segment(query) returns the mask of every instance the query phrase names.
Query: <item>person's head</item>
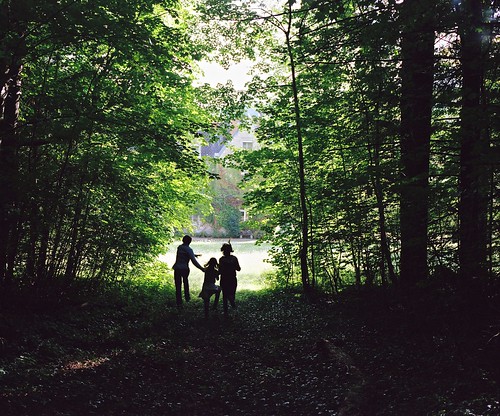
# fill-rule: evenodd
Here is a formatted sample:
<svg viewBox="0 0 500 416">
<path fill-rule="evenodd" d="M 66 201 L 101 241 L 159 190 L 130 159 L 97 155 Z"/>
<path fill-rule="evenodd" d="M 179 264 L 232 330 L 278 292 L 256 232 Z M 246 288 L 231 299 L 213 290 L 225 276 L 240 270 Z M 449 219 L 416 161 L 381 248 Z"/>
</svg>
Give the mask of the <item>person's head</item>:
<svg viewBox="0 0 500 416">
<path fill-rule="evenodd" d="M 212 257 L 205 265 L 205 268 L 211 268 L 215 269 L 218 265 L 217 259 Z"/>
<path fill-rule="evenodd" d="M 235 250 L 232 249 L 232 245 L 229 243 L 224 243 L 221 248 L 221 252 L 222 251 L 224 255 L 228 255 Z"/>
<path fill-rule="evenodd" d="M 185 235 L 182 239 L 183 244 L 189 245 L 192 241 L 192 237 L 188 236 L 190 235 Z"/>
</svg>

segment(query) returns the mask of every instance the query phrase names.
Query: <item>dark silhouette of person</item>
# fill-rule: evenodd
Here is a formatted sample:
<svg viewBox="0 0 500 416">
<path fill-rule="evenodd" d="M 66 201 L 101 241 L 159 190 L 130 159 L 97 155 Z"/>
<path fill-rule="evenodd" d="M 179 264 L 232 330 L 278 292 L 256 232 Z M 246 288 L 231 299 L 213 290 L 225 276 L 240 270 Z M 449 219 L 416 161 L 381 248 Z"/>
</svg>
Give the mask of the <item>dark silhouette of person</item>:
<svg viewBox="0 0 500 416">
<path fill-rule="evenodd" d="M 219 279 L 219 275 L 218 264 L 216 258 L 211 258 L 207 264 L 205 264 L 205 271 L 204 280 L 203 284 L 202 289 L 199 295 L 204 301 L 204 313 L 207 318 L 209 314 L 209 305 L 211 296 L 215 294 L 215 297 L 213 307 L 214 311 L 216 309 L 219 301 L 220 293 L 220 287 L 214 283 Z"/>
<path fill-rule="evenodd" d="M 194 266 L 204 272 L 206 270 L 199 264 L 193 251 L 189 246 L 192 240 L 192 239 L 189 235 L 185 235 L 182 240 L 183 244 L 177 247 L 176 260 L 173 267 L 174 271 L 174 277 L 176 292 L 176 302 L 177 306 L 182 306 L 182 284 L 184 284 L 184 294 L 186 302 L 190 301 L 189 283 L 188 278 L 190 273 L 189 264 L 190 259 Z"/>
<path fill-rule="evenodd" d="M 224 243 L 221 248 L 223 255 L 219 261 L 220 285 L 222 290 L 223 300 L 224 314 L 228 314 L 228 302 L 231 304 L 232 308 L 236 308 L 235 300 L 235 296 L 237 285 L 237 281 L 236 272 L 241 270 L 237 257 L 231 254 L 233 251 L 232 247 L 230 243 Z"/>
</svg>

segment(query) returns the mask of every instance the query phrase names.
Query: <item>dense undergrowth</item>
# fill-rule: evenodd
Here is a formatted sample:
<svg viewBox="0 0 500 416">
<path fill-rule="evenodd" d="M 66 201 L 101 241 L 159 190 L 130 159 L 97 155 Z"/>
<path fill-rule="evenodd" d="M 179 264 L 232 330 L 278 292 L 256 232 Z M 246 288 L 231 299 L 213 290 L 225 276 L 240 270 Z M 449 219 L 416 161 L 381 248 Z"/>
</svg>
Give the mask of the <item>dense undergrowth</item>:
<svg viewBox="0 0 500 416">
<path fill-rule="evenodd" d="M 457 295 L 426 288 L 408 298 L 383 290 L 347 290 L 338 298 L 320 297 L 313 303 L 305 301 L 297 291 L 273 290 L 237 293 L 239 308 L 226 317 L 219 310 L 204 319 L 201 300 L 196 298 L 179 311 L 175 306 L 171 287 L 157 283 L 141 284 L 137 283 L 91 296 L 73 294 L 63 302 L 23 302 L 4 302 L 0 319 L 0 406 L 3 415 L 360 415 L 500 415 L 499 392 L 500 366 L 498 360 L 499 317 L 494 290 L 490 291 L 485 302 L 472 306 Z"/>
</svg>

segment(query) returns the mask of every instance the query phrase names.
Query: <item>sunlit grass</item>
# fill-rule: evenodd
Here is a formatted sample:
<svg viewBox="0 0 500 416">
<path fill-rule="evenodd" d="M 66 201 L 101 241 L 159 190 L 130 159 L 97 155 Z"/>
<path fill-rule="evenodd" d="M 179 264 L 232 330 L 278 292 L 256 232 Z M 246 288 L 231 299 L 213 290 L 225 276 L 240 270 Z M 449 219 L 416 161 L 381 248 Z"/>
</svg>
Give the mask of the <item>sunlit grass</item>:
<svg viewBox="0 0 500 416">
<path fill-rule="evenodd" d="M 256 246 L 254 240 L 244 240 L 236 239 L 231 241 L 234 250 L 234 254 L 238 259 L 242 270 L 238 274 L 238 290 L 243 290 L 256 291 L 264 289 L 269 285 L 265 276 L 273 271 L 273 266 L 264 261 L 268 258 L 268 251 L 271 245 L 266 245 Z M 203 266 L 212 257 L 219 259 L 222 254 L 220 250 L 222 244 L 228 241 L 225 239 L 194 239 L 191 246 L 196 254 L 201 254 L 198 260 Z M 193 293 L 201 287 L 203 280 L 203 274 L 196 268 L 191 265 L 190 284 Z M 166 254 L 160 256 L 160 260 L 172 267 L 175 261 L 176 247 L 182 243 L 180 241 L 174 243 Z"/>
</svg>

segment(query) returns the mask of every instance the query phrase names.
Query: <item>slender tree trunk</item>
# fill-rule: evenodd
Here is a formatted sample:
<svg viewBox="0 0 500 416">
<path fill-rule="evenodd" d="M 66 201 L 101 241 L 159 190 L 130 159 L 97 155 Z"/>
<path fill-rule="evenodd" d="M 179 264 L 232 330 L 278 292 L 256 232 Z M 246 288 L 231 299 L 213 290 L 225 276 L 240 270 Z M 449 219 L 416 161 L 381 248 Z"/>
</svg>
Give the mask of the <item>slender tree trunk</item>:
<svg viewBox="0 0 500 416">
<path fill-rule="evenodd" d="M 459 211 L 459 254 L 460 272 L 463 277 L 468 278 L 487 275 L 488 236 L 487 218 L 488 206 L 488 184 L 490 174 L 484 162 L 489 146 L 488 137 L 484 128 L 486 124 L 484 113 L 481 102 L 484 72 L 484 56 L 482 44 L 482 0 L 463 0 L 462 5 L 462 22 L 460 30 L 461 43 L 462 85 L 462 99 L 461 118 L 460 169 L 459 188 L 460 192 Z"/>
<path fill-rule="evenodd" d="M 493 276 L 493 268 L 494 250 L 494 237 L 497 238 L 498 236 L 495 237 L 494 232 L 495 210 L 495 197 L 494 199 L 495 191 L 495 180 L 494 169 L 490 169 L 490 186 L 488 208 L 488 222 L 489 226 L 488 235 L 488 244 L 489 248 L 488 253 L 488 267 L 487 271 L 489 276 Z"/>
<path fill-rule="evenodd" d="M 19 112 L 19 104 L 21 92 L 21 80 L 22 64 L 16 63 L 7 69 L 8 74 L 5 78 L 5 83 L 0 85 L 1 93 L 5 98 L 1 101 L 0 128 L 0 234 L 0 282 L 8 282 L 12 280 L 13 265 L 10 264 L 15 247 L 11 245 L 16 243 L 11 238 L 16 225 L 15 202 L 17 200 L 18 186 L 18 138 L 17 127 Z"/>
<path fill-rule="evenodd" d="M 288 13 L 289 18 L 288 27 L 285 33 L 289 61 L 291 70 L 293 98 L 294 102 L 295 123 L 297 138 L 298 149 L 299 185 L 301 216 L 301 245 L 300 254 L 301 276 L 303 288 L 305 293 L 310 293 L 311 287 L 308 264 L 309 244 L 309 221 L 306 195 L 305 174 L 304 152 L 303 149 L 302 125 L 296 76 L 295 61 L 290 38 L 290 33 L 292 26 L 292 12 L 291 8 L 292 4 L 289 0 L 288 5 L 289 8 Z"/>
<path fill-rule="evenodd" d="M 374 190 L 378 215 L 378 220 L 380 236 L 380 241 L 381 257 L 380 261 L 381 269 L 381 279 L 384 286 L 386 282 L 385 271 L 385 264 L 387 266 L 390 282 L 396 283 L 396 275 L 393 264 L 390 246 L 387 235 L 386 219 L 384 201 L 384 194 L 381 179 L 380 159 L 381 137 L 381 133 L 379 124 L 376 120 L 373 144 L 372 149 L 372 143 L 368 142 L 368 151 L 370 159 L 370 163 L 373 167 L 373 173 L 371 176 L 372 186 Z M 378 101 L 375 107 L 374 115 L 378 121 L 380 115 Z M 378 91 L 380 96 L 382 85 L 379 85 Z M 367 123 L 369 118 L 367 113 L 366 115 Z M 367 134 L 369 134 L 369 130 L 367 127 Z"/>
<path fill-rule="evenodd" d="M 357 216 L 352 214 L 352 210 L 348 210 L 346 214 L 347 222 L 347 226 L 349 231 L 348 236 L 349 247 L 351 252 L 352 262 L 355 272 L 355 283 L 358 288 L 361 286 L 361 264 L 362 252 L 360 241 L 359 223 L 353 218 Z M 347 169 L 344 150 L 342 144 L 339 147 L 342 164 L 342 170 L 345 178 L 349 177 Z M 353 224 L 357 224 L 357 228 L 356 233 L 354 229 Z"/>
<path fill-rule="evenodd" d="M 43 223 L 40 239 L 40 245 L 36 268 L 36 274 L 39 281 L 45 281 L 48 275 L 47 270 L 47 259 L 49 247 L 49 229 L 47 225 Z"/>
<path fill-rule="evenodd" d="M 376 131 L 375 144 L 373 151 L 373 155 L 369 152 L 373 159 L 372 161 L 374 168 L 373 186 L 376 198 L 376 202 L 378 213 L 378 218 L 380 237 L 380 244 L 382 257 L 381 261 L 382 269 L 382 273 L 384 276 L 384 264 L 387 265 L 390 281 L 395 284 L 396 276 L 392 259 L 390 247 L 387 235 L 386 220 L 384 202 L 384 196 L 380 176 L 380 146 L 379 139 L 380 141 L 379 133 Z"/>
<path fill-rule="evenodd" d="M 316 285 L 316 267 L 315 244 L 315 226 L 312 207 L 310 201 L 307 201 L 308 211 L 309 215 L 310 223 L 309 231 L 311 244 L 310 245 L 311 272 L 310 276 L 310 284 L 313 289 Z"/>
<path fill-rule="evenodd" d="M 407 0 L 401 5 L 401 17 L 402 39 L 401 46 L 402 62 L 401 75 L 402 81 L 401 104 L 401 148 L 402 180 L 400 200 L 401 255 L 400 271 L 402 284 L 410 285 L 428 276 L 427 256 L 428 223 L 429 163 L 433 83 L 434 39 L 433 8 L 434 0 Z"/>
<path fill-rule="evenodd" d="M 19 168 L 18 163 L 18 124 L 21 87 L 21 75 L 23 67 L 22 63 L 25 51 L 25 42 L 24 38 L 25 24 L 16 20 L 12 13 L 10 1 L 1 1 L 0 6 L 0 14 L 2 18 L 2 24 L 0 28 L 0 74 L 0 284 L 12 282 L 14 266 L 12 262 L 17 252 L 17 239 L 13 240 L 13 234 L 18 235 L 16 202 L 18 193 Z"/>
</svg>

